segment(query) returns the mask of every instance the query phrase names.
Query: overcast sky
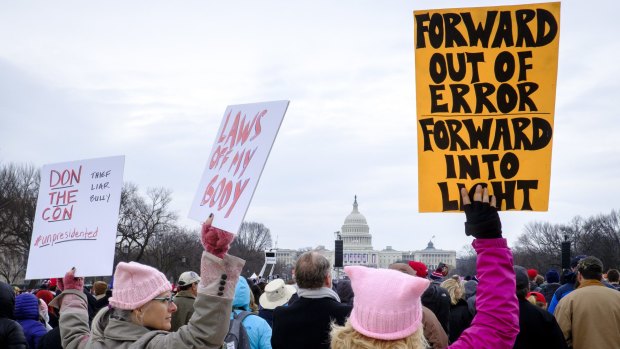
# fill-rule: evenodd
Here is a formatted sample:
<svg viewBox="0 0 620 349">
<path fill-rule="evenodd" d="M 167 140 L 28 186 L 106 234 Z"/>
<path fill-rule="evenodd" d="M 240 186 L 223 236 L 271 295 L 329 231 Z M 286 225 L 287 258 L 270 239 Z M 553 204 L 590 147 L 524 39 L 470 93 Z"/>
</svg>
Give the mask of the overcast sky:
<svg viewBox="0 0 620 349">
<path fill-rule="evenodd" d="M 434 234 L 436 248 L 459 250 L 471 240 L 463 235 L 463 214 L 418 213 L 417 159 L 413 37 L 413 11 L 420 9 L 519 4 L 514 1 L 316 1 L 117 1 L 95 2 L 73 1 L 0 1 L 0 162 L 31 163 L 35 165 L 117 155 L 126 155 L 124 179 L 145 188 L 159 185 L 173 190 L 173 206 L 187 226 L 198 226 L 186 217 L 226 105 L 287 99 L 291 102 L 246 218 L 266 224 L 282 249 L 322 245 L 332 247 L 334 235 L 352 209 L 353 195 L 358 195 L 359 208 L 368 220 L 375 250 L 390 245 L 399 250 L 422 249 Z M 617 110 L 620 81 L 618 14 L 620 7 L 618 1 L 568 1 L 562 2 L 559 65 L 549 212 L 502 212 L 504 234 L 513 244 L 529 221 L 567 222 L 576 215 L 589 216 L 617 209 L 620 195 L 620 115 Z"/>
</svg>

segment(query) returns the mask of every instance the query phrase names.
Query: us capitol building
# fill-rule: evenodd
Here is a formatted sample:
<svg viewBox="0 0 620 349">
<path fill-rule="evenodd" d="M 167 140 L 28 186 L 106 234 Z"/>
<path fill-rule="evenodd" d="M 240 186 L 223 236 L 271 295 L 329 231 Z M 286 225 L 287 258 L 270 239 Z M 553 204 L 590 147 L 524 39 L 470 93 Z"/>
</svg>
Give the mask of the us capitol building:
<svg viewBox="0 0 620 349">
<path fill-rule="evenodd" d="M 441 261 L 446 264 L 452 269 L 456 267 L 456 251 L 436 249 L 431 240 L 425 249 L 414 251 L 402 251 L 394 250 L 390 245 L 380 251 L 374 250 L 372 243 L 372 236 L 365 216 L 361 214 L 358 208 L 357 197 L 355 197 L 353 204 L 353 210 L 345 219 L 340 231 L 340 235 L 343 241 L 343 266 L 360 265 L 377 268 L 386 268 L 391 264 L 397 261 L 404 260 L 415 260 L 425 263 L 431 273 Z M 286 265 L 294 265 L 296 258 L 297 251 L 288 249 L 278 249 L 276 252 L 276 259 Z M 334 262 L 334 251 L 326 249 L 324 246 L 319 246 L 315 250 L 328 258 L 333 266 Z"/>
</svg>

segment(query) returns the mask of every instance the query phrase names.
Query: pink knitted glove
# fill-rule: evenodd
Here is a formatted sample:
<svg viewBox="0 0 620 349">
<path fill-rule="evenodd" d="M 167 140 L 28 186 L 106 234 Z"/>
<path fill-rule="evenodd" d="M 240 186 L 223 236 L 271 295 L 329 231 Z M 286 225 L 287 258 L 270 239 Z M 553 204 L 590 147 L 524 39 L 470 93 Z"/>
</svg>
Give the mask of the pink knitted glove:
<svg viewBox="0 0 620 349">
<path fill-rule="evenodd" d="M 208 219 L 204 222 L 202 226 L 201 237 L 201 241 L 206 251 L 222 259 L 226 253 L 229 249 L 231 243 L 234 239 L 235 235 L 226 231 L 216 228 L 211 225 L 213 220 L 213 214 L 211 214 Z"/>
<path fill-rule="evenodd" d="M 75 267 L 68 271 L 62 279 L 58 277 L 58 287 L 62 292 L 66 289 L 72 289 L 80 291 L 83 291 L 84 283 L 84 279 L 81 277 L 75 277 Z"/>
</svg>

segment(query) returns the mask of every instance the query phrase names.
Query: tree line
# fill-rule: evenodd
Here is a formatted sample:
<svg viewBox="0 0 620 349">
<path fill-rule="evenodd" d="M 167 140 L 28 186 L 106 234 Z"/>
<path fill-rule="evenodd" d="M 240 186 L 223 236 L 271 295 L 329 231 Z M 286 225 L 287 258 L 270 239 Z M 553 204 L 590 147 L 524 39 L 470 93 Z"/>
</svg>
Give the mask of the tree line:
<svg viewBox="0 0 620 349">
<path fill-rule="evenodd" d="M 173 281 L 185 270 L 199 271 L 199 260 L 203 249 L 200 242 L 199 224 L 192 228 L 183 227 L 179 222 L 179 216 L 171 209 L 172 191 L 161 187 L 148 188 L 145 194 L 141 193 L 137 185 L 127 182 L 122 187 L 115 253 L 115 264 L 121 261 L 135 261 L 151 265 L 159 269 Z M 544 273 L 551 268 L 561 271 L 561 243 L 566 237 L 570 241 L 572 257 L 579 254 L 596 256 L 603 261 L 605 268 L 620 267 L 620 211 L 613 210 L 609 213 L 585 218 L 577 216 L 567 223 L 555 224 L 544 222 L 529 222 L 513 247 L 514 263 Z M 14 283 L 25 275 L 39 188 L 39 170 L 32 165 L 0 163 L 0 277 L 10 283 Z M 271 231 L 259 222 L 244 222 L 231 246 L 230 253 L 245 259 L 244 277 L 259 272 L 264 262 L 264 251 L 272 247 Z M 475 254 L 471 248 L 467 249 L 457 260 L 456 274 L 464 275 L 475 275 Z M 284 274 L 290 267 L 277 264 L 273 274 Z"/>
</svg>

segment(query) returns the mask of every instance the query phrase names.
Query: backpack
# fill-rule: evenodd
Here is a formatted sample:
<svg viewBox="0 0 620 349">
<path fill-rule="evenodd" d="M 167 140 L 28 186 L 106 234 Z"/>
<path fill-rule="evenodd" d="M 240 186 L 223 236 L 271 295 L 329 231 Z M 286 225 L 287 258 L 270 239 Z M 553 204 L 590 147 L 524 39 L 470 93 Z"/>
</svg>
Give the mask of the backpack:
<svg viewBox="0 0 620 349">
<path fill-rule="evenodd" d="M 242 321 L 248 316 L 253 314 L 247 311 L 243 311 L 237 314 L 235 313 L 233 317 L 230 321 L 228 334 L 226 335 L 222 349 L 250 349 L 250 341 L 246 330 L 242 324 Z"/>
</svg>

